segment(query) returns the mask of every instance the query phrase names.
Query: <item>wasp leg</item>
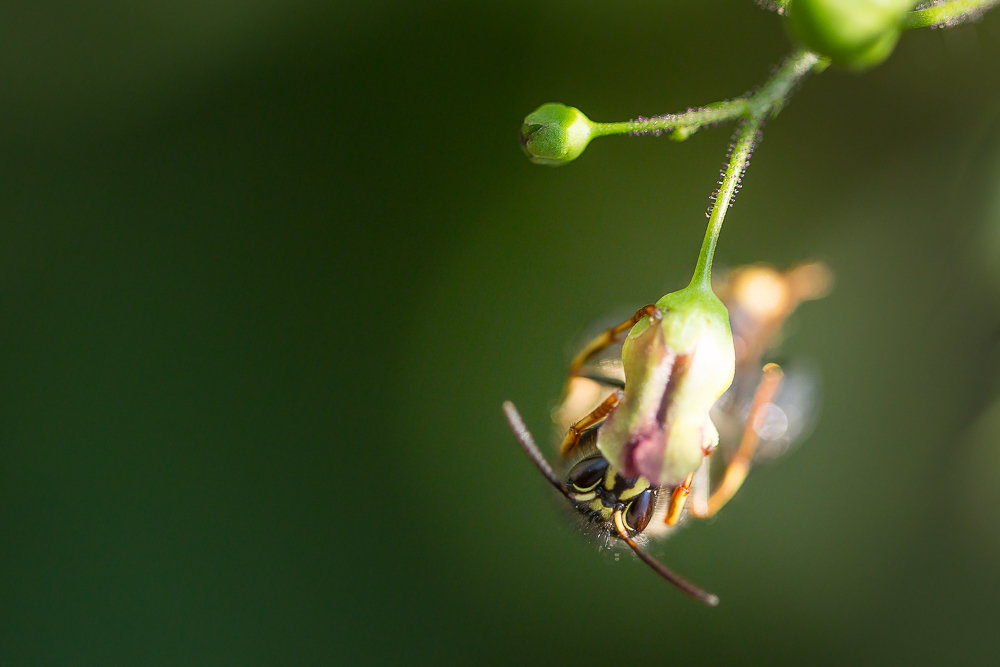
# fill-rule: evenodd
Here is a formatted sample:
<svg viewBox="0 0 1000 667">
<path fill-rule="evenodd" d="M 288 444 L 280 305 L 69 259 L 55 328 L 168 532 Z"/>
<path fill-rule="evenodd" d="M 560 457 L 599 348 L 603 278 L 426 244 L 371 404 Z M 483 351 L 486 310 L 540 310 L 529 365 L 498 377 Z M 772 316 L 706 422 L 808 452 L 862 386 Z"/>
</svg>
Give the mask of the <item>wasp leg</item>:
<svg viewBox="0 0 1000 667">
<path fill-rule="evenodd" d="M 783 374 L 778 364 L 770 363 L 764 366 L 762 379 L 756 390 L 749 414 L 743 429 L 738 449 L 726 466 L 723 478 L 719 484 L 712 492 L 705 507 L 693 507 L 692 515 L 700 519 L 709 518 L 721 509 L 735 494 L 742 484 L 748 474 L 751 462 L 759 440 L 756 424 L 764 407 L 773 400 L 782 380 Z"/>
<path fill-rule="evenodd" d="M 671 495 L 670 502 L 665 517 L 665 523 L 672 526 L 677 524 L 690 492 L 694 476 L 692 471 L 681 484 L 675 487 Z"/>
<path fill-rule="evenodd" d="M 645 317 L 659 317 L 659 309 L 651 304 L 639 309 L 631 318 L 616 326 L 607 329 L 595 338 L 577 354 L 571 362 L 569 370 L 570 377 L 581 375 L 581 367 L 591 358 L 602 350 L 617 341 L 620 336 L 628 331 L 636 324 Z"/>
<path fill-rule="evenodd" d="M 587 361 L 618 340 L 636 324 L 645 317 L 660 318 L 660 310 L 654 305 L 647 305 L 637 311 L 631 318 L 616 326 L 608 328 L 601 334 L 590 341 L 571 361 L 567 380 L 564 387 L 560 406 L 554 414 L 556 421 L 566 428 L 568 424 L 572 424 L 561 448 L 562 453 L 566 455 L 574 449 L 580 434 L 584 429 L 578 425 L 583 424 L 591 428 L 601 420 L 589 415 L 578 423 L 573 422 L 582 409 L 581 403 L 588 407 L 603 394 L 602 387 L 610 387 L 621 391 L 625 385 L 624 376 L 619 377 L 612 371 L 605 372 L 584 367 Z M 603 418 L 610 410 L 611 406 L 604 406 Z"/>
<path fill-rule="evenodd" d="M 623 395 L 622 390 L 616 390 L 591 412 L 569 427 L 560 447 L 561 456 L 568 456 L 577 445 L 583 432 L 592 427 L 602 422 L 620 401 Z"/>
</svg>

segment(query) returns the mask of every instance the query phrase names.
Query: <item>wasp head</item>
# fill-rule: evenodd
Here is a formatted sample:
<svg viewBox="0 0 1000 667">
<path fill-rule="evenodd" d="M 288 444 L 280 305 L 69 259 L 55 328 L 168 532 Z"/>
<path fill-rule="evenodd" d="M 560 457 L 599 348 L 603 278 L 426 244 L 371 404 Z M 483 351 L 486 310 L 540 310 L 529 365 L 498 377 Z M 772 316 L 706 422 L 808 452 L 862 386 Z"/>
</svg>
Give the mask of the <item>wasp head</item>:
<svg viewBox="0 0 1000 667">
<path fill-rule="evenodd" d="M 602 455 L 592 455 L 577 462 L 568 473 L 564 485 L 567 498 L 574 508 L 583 515 L 591 526 L 608 535 L 615 535 L 614 514 L 619 511 L 627 533 L 631 536 L 639 535 L 650 522 L 656 507 L 658 488 L 654 487 L 643 477 L 625 477 L 619 474 Z"/>
<path fill-rule="evenodd" d="M 605 458 L 598 455 L 588 457 L 576 463 L 570 471 L 565 483 L 558 478 L 541 452 L 514 405 L 509 401 L 504 403 L 503 409 L 508 422 L 522 448 L 546 480 L 571 502 L 575 507 L 593 520 L 614 529 L 613 534 L 625 542 L 640 559 L 665 579 L 689 595 L 711 606 L 718 605 L 718 596 L 701 589 L 679 576 L 648 554 L 633 538 L 649 524 L 654 512 L 657 491 L 644 479 L 627 479 L 618 475 Z M 605 500 L 611 504 L 606 513 Z M 594 506 L 593 501 L 600 502 L 600 507 Z M 585 499 L 591 493 L 595 494 L 589 500 Z"/>
</svg>

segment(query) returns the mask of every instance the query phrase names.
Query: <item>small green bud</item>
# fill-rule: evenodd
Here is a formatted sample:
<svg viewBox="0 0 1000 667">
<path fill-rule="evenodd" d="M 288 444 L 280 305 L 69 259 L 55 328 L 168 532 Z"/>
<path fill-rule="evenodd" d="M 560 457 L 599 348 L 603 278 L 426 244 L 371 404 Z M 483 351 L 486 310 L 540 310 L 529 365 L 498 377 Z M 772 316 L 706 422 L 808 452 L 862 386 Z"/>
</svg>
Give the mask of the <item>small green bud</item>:
<svg viewBox="0 0 1000 667">
<path fill-rule="evenodd" d="M 526 117 L 520 131 L 520 142 L 525 152 L 534 163 L 552 166 L 560 166 L 577 158 L 585 149 L 593 136 L 593 123 L 578 109 L 557 103 L 548 103 L 542 105 Z"/>
<path fill-rule="evenodd" d="M 860 71 L 874 66 L 885 60 L 891 53 L 900 36 L 902 23 L 905 15 L 916 3 L 912 0 L 791 0 L 788 9 L 787 26 L 792 35 L 808 49 L 831 60 L 836 64 Z"/>
<path fill-rule="evenodd" d="M 717 446 L 719 435 L 709 413 L 716 400 L 728 389 L 734 376 L 735 354 L 727 309 L 709 288 L 695 285 L 667 295 L 657 301 L 657 315 L 644 318 L 629 333 L 623 345 L 622 357 L 626 380 L 625 394 L 598 434 L 597 447 L 614 466 L 628 476 L 643 476 L 655 484 L 677 484 L 698 468 L 704 457 Z"/>
<path fill-rule="evenodd" d="M 694 134 L 699 128 L 696 126 L 682 126 L 670 132 L 668 136 L 669 139 L 680 142 L 684 141 Z"/>
</svg>

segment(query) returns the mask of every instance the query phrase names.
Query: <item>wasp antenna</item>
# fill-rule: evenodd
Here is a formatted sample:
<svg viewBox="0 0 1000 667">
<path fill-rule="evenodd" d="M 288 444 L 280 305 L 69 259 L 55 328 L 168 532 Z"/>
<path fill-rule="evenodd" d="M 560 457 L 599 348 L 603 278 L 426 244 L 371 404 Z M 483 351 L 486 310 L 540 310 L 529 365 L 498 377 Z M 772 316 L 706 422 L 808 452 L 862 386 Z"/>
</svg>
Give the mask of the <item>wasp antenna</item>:
<svg viewBox="0 0 1000 667">
<path fill-rule="evenodd" d="M 542 474 L 562 495 L 567 496 L 566 489 L 555 474 L 552 468 L 539 449 L 512 401 L 505 401 L 502 406 L 504 413 L 509 425 L 524 451 Z"/>
<path fill-rule="evenodd" d="M 624 540 L 640 559 L 666 580 L 690 596 L 710 606 L 717 606 L 720 600 L 717 595 L 706 591 L 700 588 L 676 574 L 651 556 L 628 536 L 623 522 L 621 509 L 616 509 L 613 516 L 615 527 L 620 538 Z"/>
</svg>

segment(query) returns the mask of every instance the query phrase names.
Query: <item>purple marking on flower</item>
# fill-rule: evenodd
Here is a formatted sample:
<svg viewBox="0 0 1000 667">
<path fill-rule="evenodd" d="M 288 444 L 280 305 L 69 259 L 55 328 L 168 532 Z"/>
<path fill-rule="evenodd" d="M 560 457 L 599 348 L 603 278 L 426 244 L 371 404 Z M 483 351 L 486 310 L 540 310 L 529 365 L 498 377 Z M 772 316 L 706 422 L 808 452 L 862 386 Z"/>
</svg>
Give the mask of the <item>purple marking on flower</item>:
<svg viewBox="0 0 1000 667">
<path fill-rule="evenodd" d="M 669 409 L 678 386 L 688 372 L 691 362 L 691 355 L 677 355 L 673 362 L 669 379 L 665 385 L 655 417 L 647 421 L 638 429 L 631 434 L 624 447 L 625 465 L 624 474 L 631 477 L 641 475 L 651 479 L 658 479 L 661 473 L 667 448 L 670 444 L 667 440 L 667 423 L 670 417 Z"/>
<path fill-rule="evenodd" d="M 636 477 L 641 475 L 655 478 L 662 468 L 665 454 L 665 433 L 661 428 L 655 427 L 632 435 L 626 443 L 625 448 L 625 466 L 624 473 L 626 477 Z M 651 476 L 650 471 L 656 471 Z"/>
</svg>

